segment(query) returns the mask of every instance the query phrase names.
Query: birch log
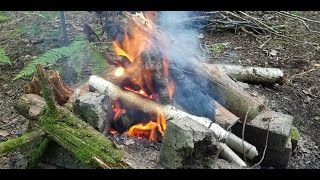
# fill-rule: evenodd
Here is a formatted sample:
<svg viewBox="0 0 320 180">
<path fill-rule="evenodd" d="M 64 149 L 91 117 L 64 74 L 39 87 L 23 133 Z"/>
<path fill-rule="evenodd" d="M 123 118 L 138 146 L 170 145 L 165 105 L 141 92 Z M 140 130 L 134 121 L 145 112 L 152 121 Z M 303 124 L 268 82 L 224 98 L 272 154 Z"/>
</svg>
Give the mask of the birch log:
<svg viewBox="0 0 320 180">
<path fill-rule="evenodd" d="M 226 140 L 227 145 L 233 149 L 239 149 L 239 147 L 235 147 L 240 145 L 240 149 L 242 148 L 242 144 L 239 143 L 243 141 L 231 133 L 225 130 L 217 124 L 212 122 L 210 119 L 202 117 L 195 116 L 187 113 L 178 109 L 173 106 L 169 105 L 161 105 L 156 102 L 142 97 L 132 92 L 122 90 L 121 88 L 108 81 L 105 80 L 97 76 L 91 76 L 89 80 L 89 85 L 93 87 L 101 93 L 105 94 L 114 100 L 119 100 L 128 107 L 132 107 L 137 108 L 149 114 L 162 114 L 166 120 L 174 118 L 188 117 L 200 123 L 207 127 L 215 133 L 220 140 Z M 247 153 L 247 157 L 251 159 L 258 155 L 256 148 L 252 145 L 246 142 L 244 144 L 244 148 Z"/>
<path fill-rule="evenodd" d="M 209 66 L 213 66 L 223 71 L 230 77 L 236 80 L 243 82 L 255 84 L 267 84 L 282 83 L 284 74 L 280 69 L 276 68 L 272 68 L 252 67 L 248 67 L 236 65 L 222 64 L 206 64 Z"/>
</svg>

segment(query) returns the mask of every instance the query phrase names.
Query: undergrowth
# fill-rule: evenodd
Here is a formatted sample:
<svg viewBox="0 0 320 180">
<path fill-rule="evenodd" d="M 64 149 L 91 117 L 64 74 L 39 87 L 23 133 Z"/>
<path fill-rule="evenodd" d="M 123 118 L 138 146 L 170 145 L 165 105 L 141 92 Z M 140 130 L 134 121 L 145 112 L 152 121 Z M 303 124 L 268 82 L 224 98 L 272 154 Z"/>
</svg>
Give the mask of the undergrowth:
<svg viewBox="0 0 320 180">
<path fill-rule="evenodd" d="M 83 67 L 90 63 L 93 73 L 98 73 L 105 68 L 106 62 L 102 55 L 96 46 L 90 43 L 86 40 L 81 37 L 77 38 L 67 46 L 51 49 L 47 51 L 43 54 L 36 58 L 30 61 L 27 66 L 18 73 L 13 80 L 19 79 L 19 78 L 33 75 L 36 72 L 35 65 L 38 64 L 45 66 L 50 64 L 53 65 L 57 64 L 59 60 L 66 60 L 69 65 L 74 68 L 79 78 L 82 71 Z"/>
<path fill-rule="evenodd" d="M 4 49 L 0 47 L 0 65 L 3 64 L 11 64 L 10 58 L 9 57 Z"/>
</svg>

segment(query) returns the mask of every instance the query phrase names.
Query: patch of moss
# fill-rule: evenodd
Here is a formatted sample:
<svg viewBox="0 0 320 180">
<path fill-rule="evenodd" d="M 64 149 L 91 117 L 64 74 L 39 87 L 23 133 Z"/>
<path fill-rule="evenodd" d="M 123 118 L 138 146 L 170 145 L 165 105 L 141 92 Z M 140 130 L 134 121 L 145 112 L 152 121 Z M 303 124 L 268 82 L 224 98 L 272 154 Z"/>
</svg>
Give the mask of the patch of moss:
<svg viewBox="0 0 320 180">
<path fill-rule="evenodd" d="M 99 166 L 93 157 L 96 157 L 100 159 L 108 165 L 113 168 L 125 168 L 121 160 L 123 156 L 121 151 L 115 148 L 112 142 L 83 121 L 79 119 L 70 112 L 59 108 L 56 113 L 52 114 L 49 110 L 40 120 L 42 128 L 47 132 L 50 137 L 61 145 L 66 149 L 77 159 L 84 165 L 89 167 L 98 168 Z"/>
<path fill-rule="evenodd" d="M 295 127 L 293 125 L 290 131 L 290 136 L 292 140 L 298 141 L 300 139 L 300 135 L 298 129 Z"/>
<path fill-rule="evenodd" d="M 225 46 L 223 43 L 215 43 L 217 44 L 212 44 L 210 50 L 215 54 L 216 54 L 220 53 L 224 51 L 226 47 Z"/>
<path fill-rule="evenodd" d="M 303 15 L 303 12 L 301 11 L 290 11 L 289 13 L 294 15 L 301 16 Z"/>
<path fill-rule="evenodd" d="M 37 166 L 40 161 L 42 156 L 47 148 L 49 143 L 49 139 L 45 138 L 44 139 L 38 146 L 38 147 L 35 148 L 28 153 L 28 159 L 27 168 L 33 168 Z"/>
<path fill-rule="evenodd" d="M 4 12 L 0 12 L 0 23 L 3 23 L 11 19 L 11 18 L 5 15 Z"/>
<path fill-rule="evenodd" d="M 28 133 L 20 137 L 13 139 L 8 140 L 0 143 L 0 153 L 6 153 L 16 149 L 21 146 L 25 144 L 30 142 L 33 139 L 39 136 L 39 131 L 35 132 Z"/>
</svg>

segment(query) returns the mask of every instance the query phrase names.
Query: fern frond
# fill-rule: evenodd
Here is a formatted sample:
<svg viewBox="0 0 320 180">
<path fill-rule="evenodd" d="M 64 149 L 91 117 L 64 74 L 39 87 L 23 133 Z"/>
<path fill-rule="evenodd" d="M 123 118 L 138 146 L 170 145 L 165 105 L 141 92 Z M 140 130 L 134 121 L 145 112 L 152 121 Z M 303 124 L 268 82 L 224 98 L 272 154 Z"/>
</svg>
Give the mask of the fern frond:
<svg viewBox="0 0 320 180">
<path fill-rule="evenodd" d="M 60 59 L 64 57 L 69 57 L 74 56 L 82 52 L 87 43 L 87 41 L 83 40 L 76 40 L 69 45 L 69 46 L 57 48 L 48 51 L 43 54 L 39 57 L 34 59 L 23 69 L 17 74 L 13 80 L 20 79 L 18 78 L 29 76 L 33 74 L 36 71 L 34 66 L 37 64 L 47 65 L 48 64 L 54 64 Z"/>
<path fill-rule="evenodd" d="M 0 47 L 0 65 L 3 64 L 11 64 L 10 59 L 6 52 L 5 51 L 5 50 Z"/>
</svg>

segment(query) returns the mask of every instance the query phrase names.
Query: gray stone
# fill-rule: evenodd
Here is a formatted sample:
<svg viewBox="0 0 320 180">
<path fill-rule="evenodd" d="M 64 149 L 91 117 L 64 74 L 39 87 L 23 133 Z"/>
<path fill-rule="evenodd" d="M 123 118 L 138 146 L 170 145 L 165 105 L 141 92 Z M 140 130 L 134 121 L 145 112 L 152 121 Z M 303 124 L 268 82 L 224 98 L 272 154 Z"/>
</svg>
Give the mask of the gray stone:
<svg viewBox="0 0 320 180">
<path fill-rule="evenodd" d="M 48 147 L 44 154 L 44 155 L 41 160 L 44 163 L 53 165 L 57 166 L 61 168 L 72 169 L 84 169 L 89 168 L 84 166 L 76 159 L 64 148 L 54 142 L 51 142 Z"/>
<path fill-rule="evenodd" d="M 285 168 L 287 165 L 289 161 L 289 158 L 291 154 L 292 150 L 291 138 L 289 138 L 287 142 L 284 150 L 282 151 L 275 150 L 268 148 L 269 144 L 268 144 L 263 161 L 262 161 L 261 165 L 266 166 L 271 166 L 277 168 Z M 257 147 L 257 149 L 259 153 L 259 155 L 253 159 L 254 162 L 258 162 L 260 161 L 263 154 L 264 148 L 266 146 L 261 146 L 263 147 Z"/>
<path fill-rule="evenodd" d="M 112 108 L 112 100 L 108 97 L 100 94 L 100 93 L 89 92 L 84 95 L 77 98 L 73 106 L 74 113 L 80 116 L 80 118 L 84 120 L 93 127 L 100 130 L 103 134 L 107 134 L 109 131 L 113 117 Z"/>
<path fill-rule="evenodd" d="M 264 146 L 265 144 L 268 127 L 268 123 L 270 119 L 268 147 L 268 149 L 271 149 L 279 151 L 283 151 L 286 147 L 287 142 L 290 135 L 290 131 L 292 126 L 293 120 L 292 116 L 277 112 L 271 111 L 263 113 L 254 118 L 251 122 L 246 124 L 245 131 L 245 137 L 244 139 L 255 146 Z M 242 123 L 237 122 L 232 128 L 232 132 L 239 137 L 242 137 Z"/>
<path fill-rule="evenodd" d="M 175 169 L 180 168 L 212 168 L 212 166 L 216 161 L 220 153 L 221 147 L 214 133 L 201 124 L 187 117 L 176 119 L 168 122 L 165 134 L 164 141 L 161 146 L 160 151 L 160 163 L 164 165 L 167 168 Z"/>
</svg>

